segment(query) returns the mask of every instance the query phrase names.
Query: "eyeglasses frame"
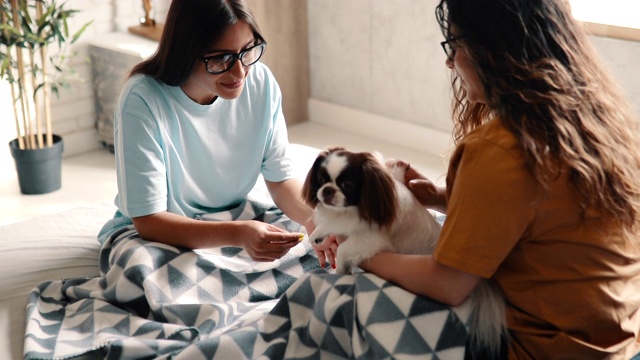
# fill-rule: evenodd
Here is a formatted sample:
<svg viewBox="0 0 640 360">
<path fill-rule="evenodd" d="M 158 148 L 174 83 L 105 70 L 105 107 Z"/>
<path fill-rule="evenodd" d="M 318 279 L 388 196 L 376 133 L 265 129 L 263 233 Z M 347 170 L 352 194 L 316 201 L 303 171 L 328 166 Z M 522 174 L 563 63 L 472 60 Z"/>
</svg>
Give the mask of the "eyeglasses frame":
<svg viewBox="0 0 640 360">
<path fill-rule="evenodd" d="M 204 64 L 206 72 L 213 75 L 218 75 L 226 72 L 230 70 L 235 64 L 239 59 L 243 66 L 250 66 L 258 62 L 266 50 L 267 42 L 263 41 L 262 42 L 244 50 L 237 53 L 225 53 L 209 56 L 202 56 L 201 59 Z M 232 56 L 232 59 L 226 69 L 218 72 L 209 71 L 208 67 L 208 63 L 211 59 L 223 56 Z M 262 47 L 264 49 L 262 51 L 255 61 L 250 64 L 245 64 L 243 60 L 243 56 L 247 53 L 253 50 L 258 47 Z"/>
<path fill-rule="evenodd" d="M 446 56 L 449 61 L 453 62 L 456 54 L 457 50 L 453 48 L 450 44 L 463 38 L 462 36 L 456 36 L 458 37 L 453 37 L 441 42 L 440 43 L 440 44 L 444 51 Z M 447 51 L 447 44 L 451 50 L 451 52 Z"/>
</svg>

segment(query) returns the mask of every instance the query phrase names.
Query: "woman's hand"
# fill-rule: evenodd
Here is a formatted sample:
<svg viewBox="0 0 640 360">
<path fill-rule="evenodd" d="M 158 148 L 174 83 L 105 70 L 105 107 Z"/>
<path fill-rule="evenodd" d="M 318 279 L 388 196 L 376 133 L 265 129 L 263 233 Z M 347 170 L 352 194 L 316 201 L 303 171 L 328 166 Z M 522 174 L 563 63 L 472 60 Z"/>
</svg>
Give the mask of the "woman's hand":
<svg viewBox="0 0 640 360">
<path fill-rule="evenodd" d="M 301 241 L 303 235 L 300 233 L 291 233 L 270 224 L 252 220 L 250 221 L 240 221 L 238 222 L 241 227 L 237 236 L 242 241 L 238 245 L 244 248 L 251 258 L 255 261 L 269 262 L 280 258 Z"/>
<path fill-rule="evenodd" d="M 404 182 L 407 187 L 423 206 L 446 214 L 446 189 L 437 187 L 433 182 L 414 168 L 410 166 L 410 164 L 402 160 L 393 160 L 400 166 L 405 166 L 406 168 Z"/>
<path fill-rule="evenodd" d="M 344 242 L 347 238 L 341 235 L 329 235 L 319 244 L 312 243 L 312 246 L 317 255 L 320 265 L 323 269 L 325 267 L 327 260 L 334 270 L 336 267 L 336 260 L 338 248 L 340 243 Z"/>
</svg>

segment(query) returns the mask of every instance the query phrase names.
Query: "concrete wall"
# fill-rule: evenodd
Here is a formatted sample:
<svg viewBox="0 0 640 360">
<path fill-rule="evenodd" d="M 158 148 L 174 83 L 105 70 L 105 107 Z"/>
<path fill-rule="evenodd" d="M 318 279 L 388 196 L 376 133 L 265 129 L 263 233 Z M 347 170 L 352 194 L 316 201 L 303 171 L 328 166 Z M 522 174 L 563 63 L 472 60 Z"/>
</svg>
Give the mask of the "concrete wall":
<svg viewBox="0 0 640 360">
<path fill-rule="evenodd" d="M 443 40 L 434 15 L 437 0 L 307 0 L 308 10 L 311 86 L 310 113 L 311 121 L 345 129 L 424 151 L 444 151 L 448 143 L 437 139 L 450 136 L 452 125 L 450 118 L 449 70 L 445 66 L 445 56 L 439 44 Z M 605 62 L 609 66 L 633 105 L 640 111 L 640 69 L 637 65 L 640 54 L 640 42 L 592 36 L 593 41 Z"/>
</svg>

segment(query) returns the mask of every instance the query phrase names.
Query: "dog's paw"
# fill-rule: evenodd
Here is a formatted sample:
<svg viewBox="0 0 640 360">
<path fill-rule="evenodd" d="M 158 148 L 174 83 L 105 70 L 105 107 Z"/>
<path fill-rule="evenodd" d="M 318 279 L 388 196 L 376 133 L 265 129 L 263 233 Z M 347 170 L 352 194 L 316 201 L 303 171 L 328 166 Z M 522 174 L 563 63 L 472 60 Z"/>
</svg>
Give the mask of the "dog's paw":
<svg viewBox="0 0 640 360">
<path fill-rule="evenodd" d="M 309 242 L 313 245 L 318 245 L 322 244 L 324 239 L 326 235 L 319 226 L 312 233 L 308 235 L 308 238 Z"/>
</svg>

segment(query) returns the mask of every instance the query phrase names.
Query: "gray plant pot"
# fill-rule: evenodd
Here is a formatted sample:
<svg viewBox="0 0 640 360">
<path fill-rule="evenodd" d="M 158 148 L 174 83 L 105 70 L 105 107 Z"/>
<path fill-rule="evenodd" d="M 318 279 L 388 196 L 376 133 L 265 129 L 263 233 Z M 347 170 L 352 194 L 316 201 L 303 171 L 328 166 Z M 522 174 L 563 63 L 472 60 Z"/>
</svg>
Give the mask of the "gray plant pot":
<svg viewBox="0 0 640 360">
<path fill-rule="evenodd" d="M 53 134 L 53 146 L 41 149 L 25 150 L 19 149 L 17 139 L 12 140 L 9 144 L 11 152 L 15 162 L 21 193 L 31 195 L 51 193 L 61 188 L 61 163 L 63 148 L 63 141 L 61 137 Z"/>
</svg>

